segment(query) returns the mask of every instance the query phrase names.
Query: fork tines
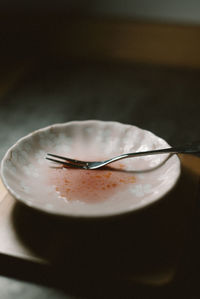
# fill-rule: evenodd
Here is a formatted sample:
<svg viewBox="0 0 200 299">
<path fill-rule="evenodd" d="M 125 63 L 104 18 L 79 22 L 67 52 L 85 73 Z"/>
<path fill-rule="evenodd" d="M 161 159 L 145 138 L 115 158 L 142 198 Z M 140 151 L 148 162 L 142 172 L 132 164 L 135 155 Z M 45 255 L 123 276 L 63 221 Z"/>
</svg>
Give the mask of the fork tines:
<svg viewBox="0 0 200 299">
<path fill-rule="evenodd" d="M 47 153 L 46 159 L 51 161 L 65 165 L 70 167 L 74 167 L 81 168 L 85 166 L 86 164 L 86 162 L 82 161 L 69 158 L 53 154 Z M 50 158 L 50 157 L 54 157 L 54 158 Z M 55 158 L 59 158 L 57 159 L 53 159 Z"/>
</svg>

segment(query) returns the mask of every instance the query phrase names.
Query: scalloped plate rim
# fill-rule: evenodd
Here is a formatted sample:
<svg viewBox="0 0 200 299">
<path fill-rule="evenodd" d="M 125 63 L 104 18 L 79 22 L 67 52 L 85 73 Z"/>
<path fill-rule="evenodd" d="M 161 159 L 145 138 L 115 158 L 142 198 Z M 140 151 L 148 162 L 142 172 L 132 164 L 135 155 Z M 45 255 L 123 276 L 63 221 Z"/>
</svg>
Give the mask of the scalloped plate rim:
<svg viewBox="0 0 200 299">
<path fill-rule="evenodd" d="M 4 170 L 4 164 L 11 152 L 22 142 L 41 132 L 49 130 L 56 127 L 63 127 L 71 125 L 74 125 L 98 123 L 117 124 L 125 126 L 134 128 L 145 132 L 157 138 L 158 138 L 166 143 L 166 141 L 152 132 L 148 130 L 142 128 L 135 125 L 124 123 L 117 121 L 111 121 L 90 119 L 88 120 L 75 120 L 62 123 L 57 123 L 46 126 L 42 128 L 37 129 L 18 139 L 6 152 L 1 162 L 0 175 L 2 181 L 4 185 L 10 194 L 19 202 L 27 207 L 42 213 L 46 214 L 60 217 L 78 219 L 95 218 L 99 218 L 119 216 L 125 214 L 133 213 L 140 210 L 148 207 L 157 202 L 163 198 L 174 189 L 180 177 L 181 173 L 181 165 L 180 160 L 176 154 L 177 159 L 176 161 L 179 169 L 178 173 L 171 186 L 169 189 L 159 196 L 154 198 L 154 199 L 147 203 L 141 203 L 137 206 L 131 209 L 126 209 L 125 206 L 122 210 L 118 211 L 99 214 L 82 214 L 80 213 L 70 214 L 54 212 L 53 210 L 42 209 L 36 206 L 30 206 L 27 202 L 27 200 L 20 197 L 17 194 L 9 185 L 6 180 L 6 178 L 3 172 Z"/>
</svg>

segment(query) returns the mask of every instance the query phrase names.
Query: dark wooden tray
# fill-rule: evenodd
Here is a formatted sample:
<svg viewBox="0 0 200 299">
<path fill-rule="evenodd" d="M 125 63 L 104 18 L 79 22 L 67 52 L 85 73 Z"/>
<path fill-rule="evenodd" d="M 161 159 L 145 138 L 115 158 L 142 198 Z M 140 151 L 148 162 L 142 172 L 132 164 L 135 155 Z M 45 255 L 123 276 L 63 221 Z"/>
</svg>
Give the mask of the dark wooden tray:
<svg viewBox="0 0 200 299">
<path fill-rule="evenodd" d="M 198 194 L 200 159 L 187 156 L 181 158 L 183 170 L 181 178 L 177 188 L 163 200 L 142 212 L 110 222 L 104 221 L 100 223 L 72 223 L 63 219 L 41 214 L 19 204 L 7 191 L 1 182 L 0 185 L 0 254 L 40 264 L 66 266 L 68 270 L 88 271 L 102 275 L 105 262 L 107 274 L 134 281 L 144 284 L 163 285 L 172 281 L 176 275 L 179 267 L 190 230 L 192 226 Z M 112 260 L 111 250 L 117 251 Z M 96 233 L 100 234 L 98 239 Z M 86 253 L 91 251 L 91 254 Z"/>
</svg>

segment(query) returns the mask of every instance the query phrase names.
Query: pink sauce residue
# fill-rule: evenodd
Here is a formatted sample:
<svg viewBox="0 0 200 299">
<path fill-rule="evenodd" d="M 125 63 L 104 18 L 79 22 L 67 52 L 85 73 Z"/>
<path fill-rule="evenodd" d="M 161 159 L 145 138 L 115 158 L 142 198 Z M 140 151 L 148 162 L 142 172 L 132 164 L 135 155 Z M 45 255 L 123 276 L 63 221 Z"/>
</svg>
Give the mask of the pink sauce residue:
<svg viewBox="0 0 200 299">
<path fill-rule="evenodd" d="M 121 171 L 113 170 L 103 170 L 105 169 L 97 170 L 87 170 L 67 168 L 52 168 L 49 177 L 51 185 L 55 185 L 56 189 L 60 196 L 64 197 L 68 200 L 78 200 L 93 203 L 103 201 L 107 199 L 113 195 L 118 191 L 126 188 L 127 184 L 131 184 L 135 183 L 135 177 L 130 173 Z"/>
</svg>

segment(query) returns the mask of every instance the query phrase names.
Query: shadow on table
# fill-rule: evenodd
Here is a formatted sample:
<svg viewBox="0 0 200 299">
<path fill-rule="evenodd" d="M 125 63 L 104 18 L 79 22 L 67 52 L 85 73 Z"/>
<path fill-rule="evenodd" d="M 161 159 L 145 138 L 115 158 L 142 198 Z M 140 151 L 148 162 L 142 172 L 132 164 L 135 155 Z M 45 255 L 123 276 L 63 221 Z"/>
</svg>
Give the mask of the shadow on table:
<svg viewBox="0 0 200 299">
<path fill-rule="evenodd" d="M 184 167 L 181 179 L 175 189 L 165 197 L 162 201 L 136 213 L 110 219 L 90 220 L 71 220 L 39 213 L 17 203 L 13 210 L 13 222 L 17 236 L 29 250 L 49 264 L 38 264 L 13 260 L 12 263 L 19 271 L 13 274 L 23 279 L 28 279 L 60 288 L 74 295 L 94 298 L 111 297 L 129 298 L 138 293 L 155 297 L 156 294 L 168 297 L 169 292 L 180 291 L 178 286 L 180 283 L 177 277 L 177 269 L 182 258 L 184 245 L 188 237 L 188 230 L 191 226 L 195 208 L 197 187 L 196 177 Z M 5 271 L 10 275 L 8 266 L 8 260 L 5 264 Z"/>
</svg>

